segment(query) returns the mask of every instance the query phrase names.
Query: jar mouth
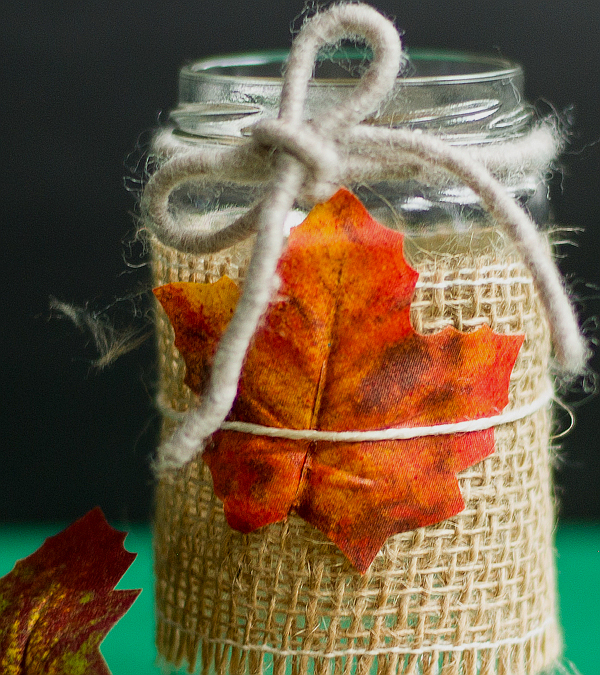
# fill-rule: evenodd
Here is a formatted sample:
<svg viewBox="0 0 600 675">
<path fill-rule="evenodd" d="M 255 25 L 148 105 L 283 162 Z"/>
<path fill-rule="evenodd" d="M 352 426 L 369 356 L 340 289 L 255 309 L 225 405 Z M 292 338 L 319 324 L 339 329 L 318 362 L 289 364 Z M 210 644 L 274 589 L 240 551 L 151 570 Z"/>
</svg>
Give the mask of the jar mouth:
<svg viewBox="0 0 600 675">
<path fill-rule="evenodd" d="M 506 78 L 522 77 L 522 70 L 519 64 L 504 58 L 481 54 L 447 50 L 422 49 L 417 48 L 405 50 L 406 59 L 398 77 L 398 84 L 405 86 L 417 86 L 438 84 L 456 84 L 480 81 L 490 81 Z M 235 54 L 211 57 L 184 66 L 179 73 L 181 77 L 203 80 L 237 80 L 275 83 L 282 81 L 282 70 L 289 53 L 287 50 L 272 50 L 242 54 Z M 354 86 L 365 68 L 365 64 L 370 57 L 370 49 L 339 49 L 325 58 L 318 59 L 314 77 L 309 86 Z"/>
<path fill-rule="evenodd" d="M 407 127 L 433 133 L 455 145 L 480 144 L 515 138 L 528 133 L 534 120 L 533 109 L 524 101 L 522 68 L 516 63 L 499 57 L 452 51 L 407 49 L 407 57 L 393 89 L 377 112 L 365 119 L 364 123 L 392 128 Z M 263 118 L 277 118 L 283 81 L 282 72 L 288 53 L 285 49 L 208 58 L 185 66 L 180 70 L 178 107 L 169 115 L 176 135 L 193 141 L 204 140 L 235 144 L 249 134 L 252 125 Z M 370 63 L 369 49 L 352 48 L 337 50 L 318 59 L 314 78 L 309 83 L 304 112 L 305 119 L 312 119 L 341 103 Z"/>
</svg>

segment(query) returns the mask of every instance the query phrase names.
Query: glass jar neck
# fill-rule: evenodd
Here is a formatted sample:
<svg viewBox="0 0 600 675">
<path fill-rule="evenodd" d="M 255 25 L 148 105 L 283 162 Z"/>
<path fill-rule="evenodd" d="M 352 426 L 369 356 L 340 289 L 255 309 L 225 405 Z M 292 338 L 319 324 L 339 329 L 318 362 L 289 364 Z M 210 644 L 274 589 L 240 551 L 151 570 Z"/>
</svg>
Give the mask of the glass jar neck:
<svg viewBox="0 0 600 675">
<path fill-rule="evenodd" d="M 534 112 L 523 98 L 523 72 L 519 65 L 504 59 L 456 52 L 411 49 L 393 91 L 379 111 L 365 120 L 368 124 L 419 129 L 433 133 L 456 145 L 482 144 L 513 139 L 526 134 L 534 120 Z M 180 71 L 178 107 L 170 114 L 175 134 L 193 139 L 233 143 L 248 135 L 250 126 L 261 119 L 277 117 L 282 84 L 281 73 L 288 53 L 284 50 L 210 58 L 187 65 Z M 337 50 L 320 60 L 314 77 L 309 84 L 304 117 L 311 119 L 341 101 L 367 67 L 369 54 L 365 49 Z"/>
</svg>

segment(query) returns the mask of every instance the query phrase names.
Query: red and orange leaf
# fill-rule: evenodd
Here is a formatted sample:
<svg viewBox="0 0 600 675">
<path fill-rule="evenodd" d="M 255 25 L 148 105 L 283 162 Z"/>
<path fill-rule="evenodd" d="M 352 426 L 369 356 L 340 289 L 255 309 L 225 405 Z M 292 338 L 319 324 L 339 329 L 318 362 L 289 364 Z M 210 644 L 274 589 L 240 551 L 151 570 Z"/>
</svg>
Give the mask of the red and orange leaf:
<svg viewBox="0 0 600 675">
<path fill-rule="evenodd" d="M 36 552 L 17 563 L 12 571 L 0 580 L 0 672 L 4 675 L 111 675 L 99 651 L 100 644 L 113 625 L 126 613 L 139 594 L 139 590 L 114 590 L 115 586 L 137 555 L 125 551 L 122 545 L 126 535 L 111 528 L 98 507 L 55 536 L 48 538 Z"/>
<path fill-rule="evenodd" d="M 410 324 L 410 305 L 418 274 L 403 260 L 402 235 L 377 223 L 350 192 L 341 189 L 329 202 L 316 206 L 302 224 L 292 230 L 287 249 L 279 263 L 280 287 L 250 345 L 230 419 L 281 428 L 339 431 L 425 426 L 459 422 L 499 414 L 507 404 L 509 378 L 524 337 L 496 335 L 486 326 L 467 334 L 449 328 L 430 336 L 417 335 Z M 494 430 L 485 431 L 403 440 L 348 443 L 277 439 L 230 431 L 217 431 L 203 457 L 211 470 L 216 494 L 222 499 L 229 525 L 245 533 L 286 518 L 292 510 L 326 534 L 361 572 L 366 570 L 389 535 L 445 520 L 465 508 L 456 474 L 494 452 Z M 163 303 L 177 331 L 182 318 L 175 306 Z M 204 363 L 209 363 L 214 352 L 196 344 Z M 195 316 L 191 323 L 196 326 L 209 318 Z M 210 294 L 209 286 L 187 292 Z"/>
<path fill-rule="evenodd" d="M 240 293 L 236 284 L 225 276 L 213 284 L 174 283 L 154 289 L 154 294 L 162 305 L 169 308 L 169 316 L 175 332 L 175 345 L 186 361 L 186 372 L 185 383 L 194 391 L 201 391 L 210 372 L 210 367 L 220 339 L 233 315 Z"/>
</svg>

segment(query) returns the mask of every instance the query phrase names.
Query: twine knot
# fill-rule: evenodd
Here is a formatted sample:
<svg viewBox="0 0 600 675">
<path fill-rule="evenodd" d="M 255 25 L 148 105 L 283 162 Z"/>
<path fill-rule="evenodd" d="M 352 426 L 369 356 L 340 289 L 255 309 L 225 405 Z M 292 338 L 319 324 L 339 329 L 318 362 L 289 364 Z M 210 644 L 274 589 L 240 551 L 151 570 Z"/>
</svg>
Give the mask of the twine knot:
<svg viewBox="0 0 600 675">
<path fill-rule="evenodd" d="M 336 141 L 346 145 L 354 127 L 376 110 L 393 88 L 400 65 L 402 50 L 399 36 L 393 25 L 376 11 L 365 5 L 349 4 L 335 6 L 307 22 L 294 42 L 287 65 L 282 92 L 278 120 L 263 120 L 252 127 L 254 141 L 290 155 L 304 167 L 305 173 L 301 186 L 293 197 L 310 206 L 328 200 L 339 188 L 345 178 L 346 161 L 338 151 Z M 365 40 L 373 49 L 373 58 L 367 71 L 348 97 L 338 105 L 331 107 L 309 122 L 303 121 L 306 96 L 319 50 L 323 47 L 351 37 Z"/>
<path fill-rule="evenodd" d="M 450 174 L 472 189 L 498 226 L 513 240 L 530 270 L 548 316 L 557 362 L 571 376 L 582 371 L 587 358 L 587 347 L 580 334 L 577 321 L 557 271 L 533 222 L 490 172 L 488 167 L 511 168 L 511 163 L 545 165 L 557 149 L 556 135 L 547 129 L 536 128 L 525 139 L 493 149 L 474 150 L 451 146 L 431 134 L 359 124 L 377 109 L 392 90 L 401 64 L 401 43 L 394 25 L 371 7 L 358 3 L 335 5 L 306 22 L 292 46 L 283 85 L 278 119 L 261 121 L 252 128 L 252 141 L 233 148 L 218 147 L 187 149 L 176 153 L 148 181 L 141 205 L 149 228 L 163 243 L 188 253 L 201 254 L 220 250 L 257 233 L 241 297 L 233 317 L 218 347 L 209 381 L 199 406 L 189 413 L 172 438 L 161 446 L 157 468 L 178 467 L 190 461 L 203 447 L 207 438 L 221 427 L 234 402 L 245 355 L 261 317 L 270 302 L 278 261 L 283 247 L 285 218 L 297 200 L 312 204 L 328 200 L 341 184 Z M 272 176 L 272 188 L 240 218 L 216 233 L 174 218 L 168 197 L 178 187 L 191 181 L 227 181 L 249 184 Z M 374 53 L 369 67 L 344 101 L 309 122 L 303 121 L 306 96 L 319 49 L 347 38 L 364 40 Z M 274 162 L 265 162 L 265 147 L 273 150 Z"/>
<path fill-rule="evenodd" d="M 308 123 L 297 125 L 282 119 L 262 120 L 251 127 L 252 136 L 255 142 L 264 147 L 288 154 L 304 166 L 305 176 L 297 200 L 303 204 L 309 206 L 326 201 L 331 198 L 339 188 L 340 182 L 339 168 L 341 161 L 334 144 Z"/>
</svg>

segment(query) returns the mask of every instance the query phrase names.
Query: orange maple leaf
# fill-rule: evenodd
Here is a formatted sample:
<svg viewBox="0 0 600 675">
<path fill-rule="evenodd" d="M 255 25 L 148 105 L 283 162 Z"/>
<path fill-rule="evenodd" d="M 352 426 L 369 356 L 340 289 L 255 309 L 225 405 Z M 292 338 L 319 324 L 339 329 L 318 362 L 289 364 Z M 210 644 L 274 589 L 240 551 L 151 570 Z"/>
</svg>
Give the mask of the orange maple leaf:
<svg viewBox="0 0 600 675">
<path fill-rule="evenodd" d="M 111 675 L 98 647 L 107 633 L 135 601 L 141 590 L 112 590 L 136 556 L 123 548 L 122 544 L 126 535 L 111 528 L 100 510 L 96 508 L 54 537 L 49 537 L 38 550 L 16 564 L 12 572 L 0 579 L 0 672 L 4 675 Z"/>
<path fill-rule="evenodd" d="M 293 229 L 277 270 L 282 283 L 250 345 L 229 419 L 272 427 L 340 431 L 424 426 L 460 422 L 499 414 L 508 403 L 509 377 L 524 337 L 497 335 L 486 326 L 468 334 L 449 327 L 434 335 L 418 335 L 410 324 L 410 305 L 418 274 L 403 260 L 402 235 L 375 222 L 353 194 L 341 189 L 329 202 L 316 206 L 301 225 Z M 363 573 L 390 535 L 442 521 L 465 508 L 456 474 L 494 452 L 494 431 L 490 430 L 401 440 L 354 442 L 294 440 L 221 430 L 214 434 L 203 456 L 212 473 L 215 492 L 223 502 L 227 519 L 232 528 L 245 532 L 285 519 L 292 511 L 325 533 Z M 175 327 L 178 346 L 188 365 L 188 382 L 197 393 L 218 341 L 202 337 L 203 325 L 214 325 L 207 297 L 217 292 L 224 304 L 218 307 L 220 315 L 231 314 L 237 301 L 237 287 L 229 278 L 212 285 L 176 283 L 154 290 Z"/>
</svg>

